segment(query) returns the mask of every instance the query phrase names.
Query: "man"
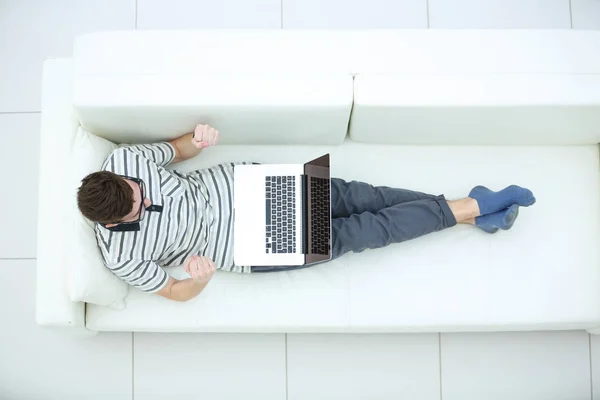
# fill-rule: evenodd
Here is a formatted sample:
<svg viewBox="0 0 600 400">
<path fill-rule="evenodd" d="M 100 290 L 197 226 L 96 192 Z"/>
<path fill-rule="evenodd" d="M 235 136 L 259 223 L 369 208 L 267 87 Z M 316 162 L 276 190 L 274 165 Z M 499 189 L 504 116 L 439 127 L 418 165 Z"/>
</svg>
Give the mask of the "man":
<svg viewBox="0 0 600 400">
<path fill-rule="evenodd" d="M 99 172 L 93 173 L 84 178 L 77 195 L 79 209 L 85 217 L 96 223 L 97 240 L 107 267 L 125 282 L 147 292 L 156 293 L 172 300 L 186 301 L 198 295 L 210 281 L 216 269 L 238 272 L 264 272 L 294 269 L 299 267 L 236 266 L 233 261 L 233 162 L 186 174 L 165 169 L 167 165 L 195 157 L 203 148 L 218 144 L 219 132 L 207 125 L 198 125 L 194 132 L 165 143 L 138 145 L 119 148 L 110 155 Z M 349 251 L 358 252 L 408 240 L 462 223 L 474 225 L 489 233 L 510 229 L 518 214 L 519 206 L 530 206 L 536 201 L 531 191 L 512 185 L 499 192 L 494 192 L 482 186 L 475 187 L 467 198 L 448 202 L 444 197 L 388 187 L 374 187 L 366 183 L 345 181 L 333 178 L 331 182 L 332 212 L 332 257 L 336 258 Z M 168 276 L 161 266 L 182 265 L 191 278 L 178 280 Z"/>
</svg>

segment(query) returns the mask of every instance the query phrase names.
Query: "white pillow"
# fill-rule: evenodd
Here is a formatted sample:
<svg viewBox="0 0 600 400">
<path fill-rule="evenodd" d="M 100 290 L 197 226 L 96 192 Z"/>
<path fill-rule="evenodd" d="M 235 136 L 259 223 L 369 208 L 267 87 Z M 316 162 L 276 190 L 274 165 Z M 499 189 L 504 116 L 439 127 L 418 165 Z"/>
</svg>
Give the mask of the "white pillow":
<svg viewBox="0 0 600 400">
<path fill-rule="evenodd" d="M 128 285 L 117 277 L 105 266 L 101 252 L 97 244 L 93 223 L 82 216 L 77 207 L 76 200 L 76 192 L 83 178 L 90 173 L 100 170 L 107 157 L 117 148 L 116 144 L 96 136 L 79 127 L 73 145 L 71 169 L 71 182 L 73 215 L 72 226 L 69 231 L 71 248 L 68 261 L 68 291 L 71 301 L 90 303 L 120 309 L 124 308 L 124 299 L 128 291 Z"/>
</svg>

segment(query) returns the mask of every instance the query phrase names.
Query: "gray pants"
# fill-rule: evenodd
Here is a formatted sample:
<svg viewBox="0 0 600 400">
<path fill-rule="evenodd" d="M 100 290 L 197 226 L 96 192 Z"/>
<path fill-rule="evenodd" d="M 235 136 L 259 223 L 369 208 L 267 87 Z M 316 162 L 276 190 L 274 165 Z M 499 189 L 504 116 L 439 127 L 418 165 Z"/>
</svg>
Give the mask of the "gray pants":
<svg viewBox="0 0 600 400">
<path fill-rule="evenodd" d="M 412 239 L 456 225 L 456 221 L 443 195 L 437 196 L 407 190 L 384 187 L 375 187 L 366 183 L 353 181 L 347 182 L 341 179 L 332 178 L 331 183 L 332 215 L 332 258 L 334 259 L 350 251 L 355 252 L 378 248 Z M 271 272 L 304 268 L 311 265 L 301 266 L 254 266 L 251 272 Z"/>
</svg>

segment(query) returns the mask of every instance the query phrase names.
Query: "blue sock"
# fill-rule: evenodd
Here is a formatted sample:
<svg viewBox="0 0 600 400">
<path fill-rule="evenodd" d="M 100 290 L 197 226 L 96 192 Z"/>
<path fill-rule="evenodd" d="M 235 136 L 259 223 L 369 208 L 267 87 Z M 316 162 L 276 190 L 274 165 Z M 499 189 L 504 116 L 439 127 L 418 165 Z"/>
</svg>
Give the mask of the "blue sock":
<svg viewBox="0 0 600 400">
<path fill-rule="evenodd" d="M 494 233 L 498 231 L 498 229 L 508 230 L 512 227 L 519 213 L 519 205 L 515 204 L 505 210 L 482 216 L 475 218 L 475 225 L 481 229 L 488 233 Z"/>
<path fill-rule="evenodd" d="M 532 192 L 528 189 L 520 187 L 515 185 L 511 185 L 498 192 L 495 192 L 483 186 L 477 186 L 470 192 L 469 197 L 475 199 L 479 206 L 481 215 L 483 216 L 497 212 L 508 208 L 514 204 L 521 206 L 529 206 L 535 203 L 536 200 Z"/>
</svg>

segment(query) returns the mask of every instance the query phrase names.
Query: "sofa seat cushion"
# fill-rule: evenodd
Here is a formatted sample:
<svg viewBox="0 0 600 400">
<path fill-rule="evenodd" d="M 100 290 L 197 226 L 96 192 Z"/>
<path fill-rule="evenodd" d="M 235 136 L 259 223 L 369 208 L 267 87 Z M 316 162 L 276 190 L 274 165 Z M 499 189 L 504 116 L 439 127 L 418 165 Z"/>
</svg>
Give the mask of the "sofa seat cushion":
<svg viewBox="0 0 600 400">
<path fill-rule="evenodd" d="M 513 183 L 531 187 L 539 202 L 529 209 L 523 209 L 512 231 L 490 235 L 470 226 L 460 226 L 411 241 L 357 254 L 348 254 L 332 262 L 292 272 L 243 275 L 219 272 L 201 295 L 185 304 L 170 301 L 130 289 L 123 312 L 87 304 L 87 327 L 92 330 L 109 331 L 271 332 L 482 331 L 591 328 L 600 324 L 600 304 L 597 291 L 600 281 L 599 256 L 596 245 L 600 240 L 600 178 L 597 146 L 548 147 L 391 146 L 363 144 L 348 141 L 340 146 L 221 146 L 205 150 L 203 154 L 178 166 L 182 170 L 201 168 L 227 161 L 303 162 L 328 151 L 332 153 L 332 176 L 446 195 L 450 199 L 465 196 L 474 185 L 484 184 L 495 190 Z M 180 266 L 168 271 L 175 277 L 186 277 Z"/>
</svg>

